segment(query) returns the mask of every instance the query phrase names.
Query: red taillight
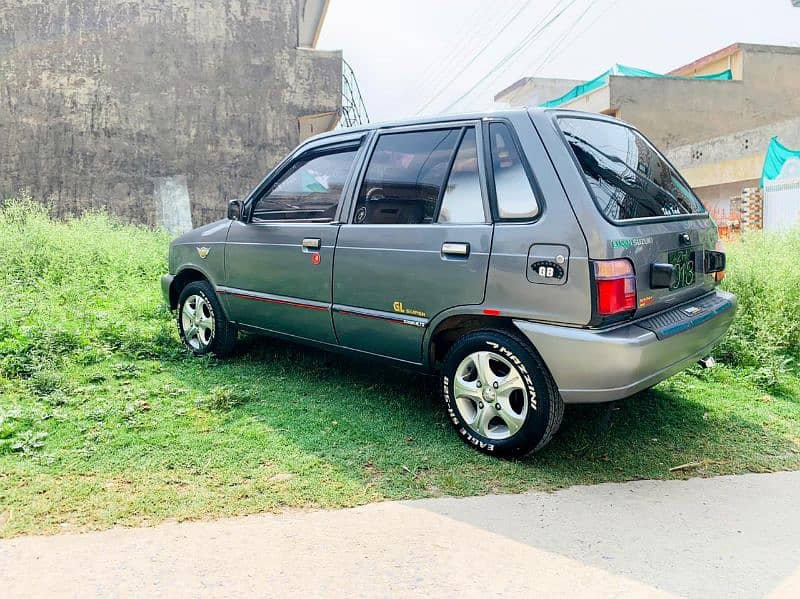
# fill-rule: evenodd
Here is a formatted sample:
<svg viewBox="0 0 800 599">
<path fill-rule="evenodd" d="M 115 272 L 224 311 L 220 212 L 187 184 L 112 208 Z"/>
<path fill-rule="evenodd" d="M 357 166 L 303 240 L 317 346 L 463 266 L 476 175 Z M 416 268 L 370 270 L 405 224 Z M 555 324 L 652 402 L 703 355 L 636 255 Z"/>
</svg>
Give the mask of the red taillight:
<svg viewBox="0 0 800 599">
<path fill-rule="evenodd" d="M 594 262 L 595 276 L 597 295 L 597 311 L 599 315 L 606 316 L 636 310 L 636 288 L 635 275 L 632 263 L 626 259 L 599 261 Z"/>
</svg>

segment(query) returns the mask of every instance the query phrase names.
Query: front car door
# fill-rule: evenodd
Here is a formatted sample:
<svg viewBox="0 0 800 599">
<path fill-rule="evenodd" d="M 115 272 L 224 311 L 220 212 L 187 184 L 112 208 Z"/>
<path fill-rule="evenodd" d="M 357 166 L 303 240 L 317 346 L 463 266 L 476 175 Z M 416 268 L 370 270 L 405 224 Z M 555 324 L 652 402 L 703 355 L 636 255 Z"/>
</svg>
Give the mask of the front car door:
<svg viewBox="0 0 800 599">
<path fill-rule="evenodd" d="M 233 321 L 253 328 L 331 344 L 336 343 L 331 317 L 333 255 L 339 228 L 338 221 L 344 197 L 360 152 L 362 136 L 352 137 L 343 141 L 327 141 L 303 148 L 276 170 L 247 200 L 244 220 L 231 223 L 226 245 L 225 260 L 226 282 L 219 290 Z"/>
<path fill-rule="evenodd" d="M 348 222 L 342 225 L 336 247 L 334 268 L 333 319 L 340 344 L 353 349 L 394 358 L 417 364 L 422 362 L 422 341 L 426 327 L 437 314 L 453 306 L 479 304 L 483 302 L 493 228 L 489 216 L 484 170 L 480 124 L 476 121 L 441 125 L 381 130 L 371 141 L 368 162 L 362 170 L 353 207 Z"/>
</svg>

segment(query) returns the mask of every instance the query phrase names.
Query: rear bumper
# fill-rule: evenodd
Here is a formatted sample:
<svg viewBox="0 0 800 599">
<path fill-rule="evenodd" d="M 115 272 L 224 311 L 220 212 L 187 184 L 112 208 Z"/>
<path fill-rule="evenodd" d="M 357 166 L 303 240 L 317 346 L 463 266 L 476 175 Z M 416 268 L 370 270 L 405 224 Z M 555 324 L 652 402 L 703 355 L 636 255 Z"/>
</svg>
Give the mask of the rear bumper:
<svg viewBox="0 0 800 599">
<path fill-rule="evenodd" d="M 524 321 L 513 321 L 519 330 L 532 342 L 546 363 L 566 403 L 591 403 L 611 401 L 624 398 L 650 387 L 676 373 L 708 354 L 726 333 L 734 317 L 737 304 L 735 296 L 725 292 L 717 291 L 706 298 L 715 304 L 714 309 L 700 314 L 678 328 L 671 326 L 664 335 L 644 328 L 644 321 L 606 331 L 581 329 Z"/>
<path fill-rule="evenodd" d="M 175 276 L 171 274 L 166 274 L 161 276 L 161 286 L 163 298 L 165 303 L 170 309 L 174 309 L 176 307 L 172 303 L 170 295 L 170 289 Z"/>
</svg>

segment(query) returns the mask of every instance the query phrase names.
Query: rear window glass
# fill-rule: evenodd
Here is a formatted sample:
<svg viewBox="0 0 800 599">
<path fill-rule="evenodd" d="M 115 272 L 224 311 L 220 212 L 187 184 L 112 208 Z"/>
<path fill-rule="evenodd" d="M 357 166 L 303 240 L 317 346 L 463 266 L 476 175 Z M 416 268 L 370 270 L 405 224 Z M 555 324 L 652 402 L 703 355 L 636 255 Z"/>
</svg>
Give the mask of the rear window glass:
<svg viewBox="0 0 800 599">
<path fill-rule="evenodd" d="M 605 121 L 579 118 L 561 118 L 558 123 L 576 157 L 601 211 L 610 219 L 620 221 L 642 218 L 665 217 L 706 213 L 703 205 L 673 167 L 638 133 L 629 127 Z"/>
</svg>

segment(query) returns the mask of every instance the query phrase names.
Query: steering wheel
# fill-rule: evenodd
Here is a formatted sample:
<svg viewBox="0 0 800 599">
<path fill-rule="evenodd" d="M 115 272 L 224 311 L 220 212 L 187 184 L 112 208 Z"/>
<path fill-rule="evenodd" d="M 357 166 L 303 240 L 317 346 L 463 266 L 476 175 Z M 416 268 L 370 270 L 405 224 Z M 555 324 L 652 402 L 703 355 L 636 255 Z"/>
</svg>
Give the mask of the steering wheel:
<svg viewBox="0 0 800 599">
<path fill-rule="evenodd" d="M 385 194 L 384 196 L 383 188 L 379 187 L 373 187 L 368 190 L 365 196 L 366 201 L 381 200 L 385 199 Z"/>
</svg>

